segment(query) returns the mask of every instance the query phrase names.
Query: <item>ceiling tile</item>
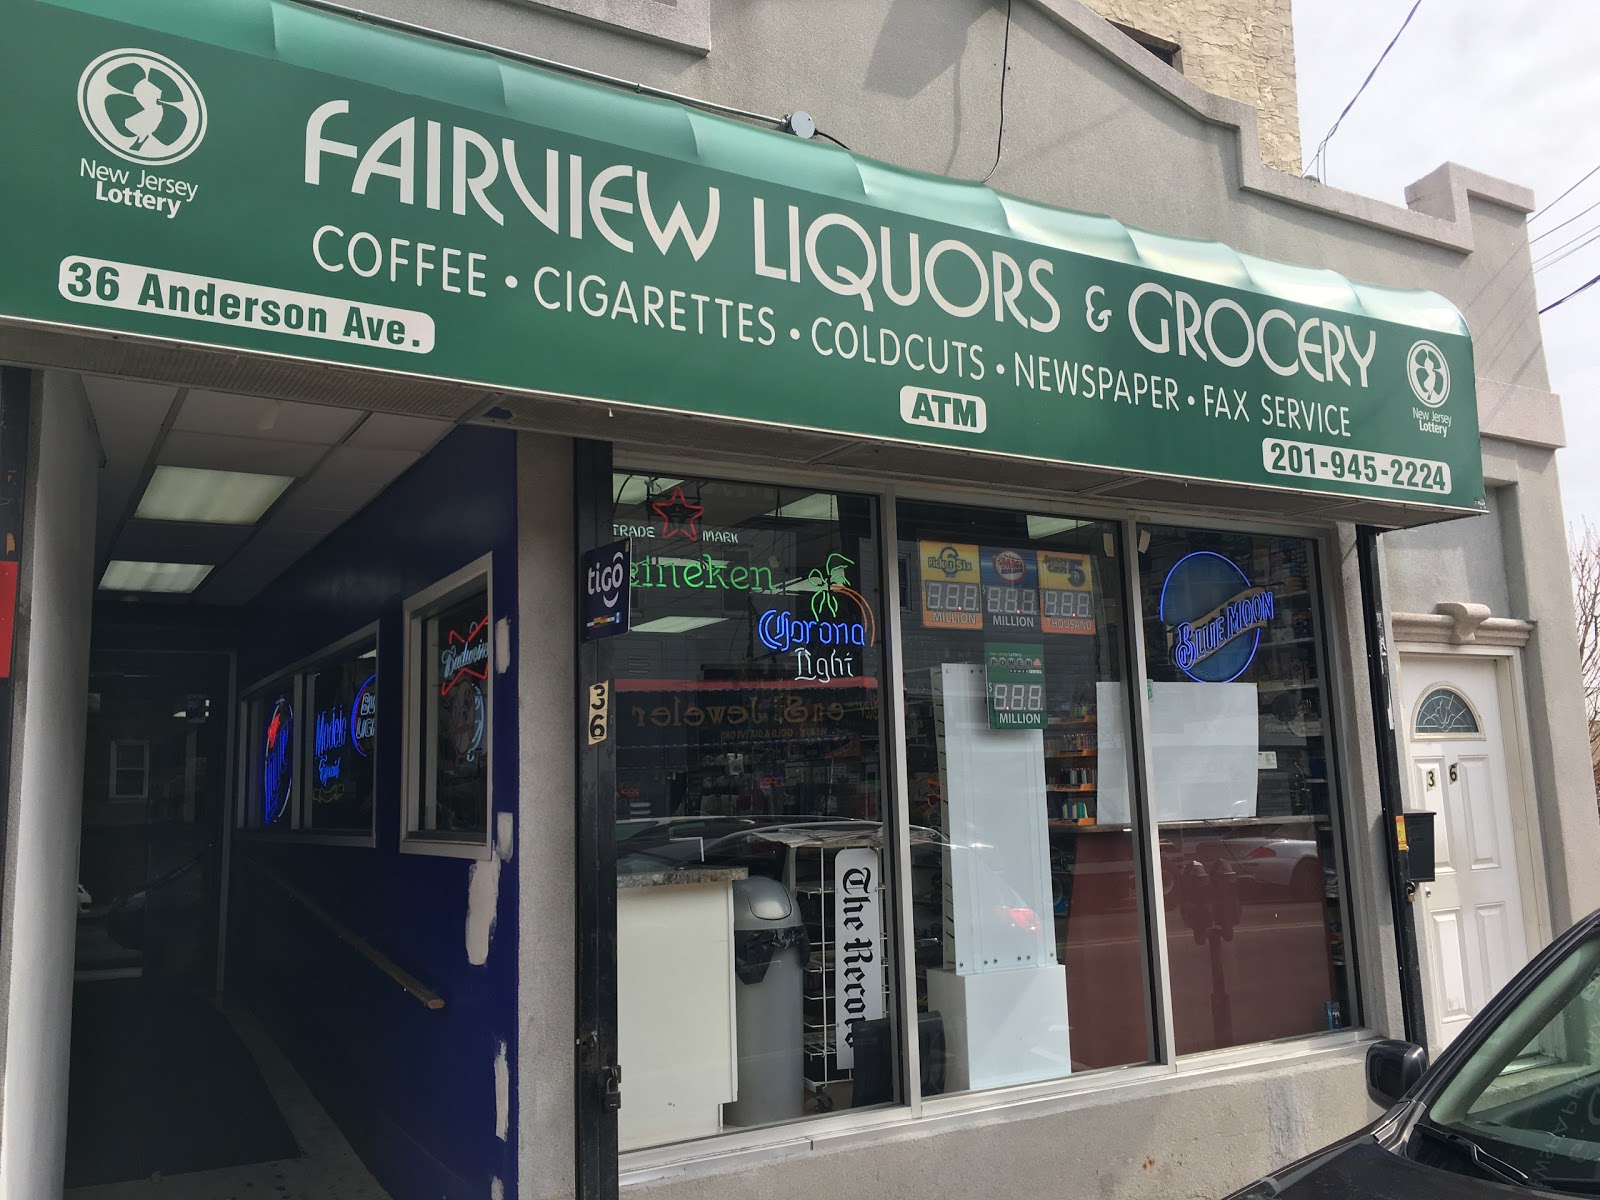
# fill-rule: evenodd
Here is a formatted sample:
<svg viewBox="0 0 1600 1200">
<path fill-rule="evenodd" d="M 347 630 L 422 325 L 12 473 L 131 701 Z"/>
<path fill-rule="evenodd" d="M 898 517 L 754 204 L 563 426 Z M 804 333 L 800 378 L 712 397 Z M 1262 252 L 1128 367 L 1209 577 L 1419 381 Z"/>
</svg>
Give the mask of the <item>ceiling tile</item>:
<svg viewBox="0 0 1600 1200">
<path fill-rule="evenodd" d="M 136 561 L 196 562 L 217 563 L 233 555 L 246 541 L 254 531 L 252 527 L 153 521 L 133 519 L 127 522 L 115 545 L 113 557 Z"/>
<path fill-rule="evenodd" d="M 283 442 L 299 442 L 331 445 L 339 442 L 363 414 L 359 410 L 249 396 L 196 390 L 188 393 L 173 428 L 191 432 L 227 435 L 237 437 L 261 437 Z"/>
<path fill-rule="evenodd" d="M 348 439 L 346 445 L 377 449 L 406 450 L 422 453 L 429 449 L 453 427 L 452 423 L 385 413 L 372 413 Z"/>
<path fill-rule="evenodd" d="M 174 387 L 87 376 L 83 380 L 101 442 L 104 464 L 100 472 L 97 500 L 97 557 L 103 559 L 118 522 L 136 499 L 133 495 L 177 391 Z"/>
<path fill-rule="evenodd" d="M 312 549 L 321 539 L 313 534 L 276 528 L 270 536 L 257 536 L 243 553 L 212 573 L 200 590 L 200 598 L 207 603 L 226 604 L 241 604 L 247 602 Z"/>
<path fill-rule="evenodd" d="M 417 452 L 342 446 L 334 448 L 320 467 L 295 490 L 299 502 L 312 507 L 355 511 L 366 504 L 420 457 Z"/>
<path fill-rule="evenodd" d="M 328 451 L 326 446 L 269 439 L 264 437 L 238 437 L 173 429 L 168 435 L 159 453 L 158 462 L 168 465 L 288 475 L 299 477 L 308 474 Z"/>
</svg>

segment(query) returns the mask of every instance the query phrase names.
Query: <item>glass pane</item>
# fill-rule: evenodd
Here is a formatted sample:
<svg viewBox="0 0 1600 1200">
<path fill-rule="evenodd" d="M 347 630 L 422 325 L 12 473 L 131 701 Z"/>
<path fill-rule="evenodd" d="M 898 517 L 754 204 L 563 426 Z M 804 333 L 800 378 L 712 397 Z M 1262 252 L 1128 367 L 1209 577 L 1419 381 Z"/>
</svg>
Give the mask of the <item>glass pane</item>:
<svg viewBox="0 0 1600 1200">
<path fill-rule="evenodd" d="M 1144 610 L 1152 763 L 1151 800 L 1159 828 L 1177 1052 L 1187 1053 L 1331 1029 L 1354 1023 L 1336 854 L 1325 667 L 1317 607 L 1314 545 L 1303 539 L 1151 526 L 1140 564 Z"/>
<path fill-rule="evenodd" d="M 441 612 L 424 620 L 426 665 L 423 702 L 426 724 L 423 754 L 423 809 L 419 828 L 430 833 L 476 839 L 486 833 L 488 806 L 488 705 L 489 627 L 487 590 L 480 588 L 453 602 Z"/>
<path fill-rule="evenodd" d="M 1439 688 L 1429 693 L 1419 706 L 1414 732 L 1421 735 L 1466 734 L 1477 734 L 1479 729 L 1476 719 L 1466 701 L 1451 689 Z"/>
<path fill-rule="evenodd" d="M 881 608 L 874 504 L 859 496 L 680 477 L 617 474 L 614 532 L 632 540 L 632 630 L 617 643 L 612 727 L 616 731 L 619 1039 L 628 1098 L 619 1115 L 621 1146 L 628 1149 L 895 1101 L 900 1092 L 889 910 L 881 704 Z"/>
<path fill-rule="evenodd" d="M 315 712 L 309 787 L 308 826 L 320 832 L 371 833 L 374 795 L 374 748 L 377 725 L 376 647 L 370 643 L 351 652 L 342 661 L 326 666 L 308 677 L 311 705 Z"/>
<path fill-rule="evenodd" d="M 1468 1140 L 1496 1166 L 1528 1176 L 1528 1187 L 1588 1196 L 1600 1191 L 1600 995 L 1600 944 L 1592 938 L 1576 945 L 1501 1018 L 1496 1027 L 1458 1067 L 1407 1147 L 1411 1157 L 1432 1166 L 1479 1178 L 1488 1173 L 1472 1161 Z M 1454 1140 L 1436 1135 L 1440 1127 L 1456 1135 Z"/>
<path fill-rule="evenodd" d="M 1114 523 L 915 503 L 897 505 L 906 705 L 906 750 L 912 811 L 918 1006 L 943 1036 L 942 1084 L 949 1091 L 1000 1086 L 1151 1059 L 1152 1029 L 1134 835 L 1117 530 Z"/>
</svg>

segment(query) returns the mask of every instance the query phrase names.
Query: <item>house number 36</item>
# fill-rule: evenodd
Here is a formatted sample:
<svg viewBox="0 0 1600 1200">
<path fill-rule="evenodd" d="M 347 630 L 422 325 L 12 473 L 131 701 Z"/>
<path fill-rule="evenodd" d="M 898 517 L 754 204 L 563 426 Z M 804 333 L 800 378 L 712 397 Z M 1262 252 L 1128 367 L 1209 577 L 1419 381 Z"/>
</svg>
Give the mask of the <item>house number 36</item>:
<svg viewBox="0 0 1600 1200">
<path fill-rule="evenodd" d="M 590 746 L 597 745 L 605 741 L 608 735 L 609 695 L 609 685 L 606 681 L 591 685 L 589 689 L 587 720 L 587 741 Z"/>
</svg>

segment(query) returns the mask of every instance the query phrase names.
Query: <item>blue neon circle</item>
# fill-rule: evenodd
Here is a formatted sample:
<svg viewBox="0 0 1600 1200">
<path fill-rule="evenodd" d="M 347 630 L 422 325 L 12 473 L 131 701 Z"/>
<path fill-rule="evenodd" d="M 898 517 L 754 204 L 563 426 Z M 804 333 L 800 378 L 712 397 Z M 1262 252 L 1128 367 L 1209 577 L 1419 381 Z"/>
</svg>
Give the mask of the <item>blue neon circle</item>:
<svg viewBox="0 0 1600 1200">
<path fill-rule="evenodd" d="M 360 739 L 357 733 L 359 716 L 362 697 L 376 680 L 376 673 L 372 673 L 361 685 L 356 691 L 352 704 L 352 709 L 350 717 L 350 729 L 352 743 L 359 754 L 363 757 L 369 757 L 368 752 L 362 748 Z"/>
<path fill-rule="evenodd" d="M 1195 551 L 1185 556 L 1172 567 L 1163 583 L 1159 611 L 1160 619 L 1169 629 L 1210 612 L 1238 594 L 1241 583 L 1246 590 L 1252 586 L 1247 576 L 1231 559 L 1211 551 Z M 1174 661 L 1173 665 L 1189 678 L 1202 683 L 1232 682 L 1247 670 L 1259 645 L 1261 629 L 1255 628 L 1247 640 L 1241 636 L 1225 644 L 1212 655 L 1195 665 L 1195 671 L 1186 670 Z M 1176 578 L 1178 587 L 1172 598 L 1174 608 L 1181 602 L 1189 611 L 1169 614 L 1169 596 Z"/>
<path fill-rule="evenodd" d="M 285 812 L 292 786 L 294 762 L 293 747 L 293 712 L 287 697 L 278 697 L 270 711 L 263 739 L 262 760 L 262 812 L 264 824 L 273 826 Z"/>
</svg>

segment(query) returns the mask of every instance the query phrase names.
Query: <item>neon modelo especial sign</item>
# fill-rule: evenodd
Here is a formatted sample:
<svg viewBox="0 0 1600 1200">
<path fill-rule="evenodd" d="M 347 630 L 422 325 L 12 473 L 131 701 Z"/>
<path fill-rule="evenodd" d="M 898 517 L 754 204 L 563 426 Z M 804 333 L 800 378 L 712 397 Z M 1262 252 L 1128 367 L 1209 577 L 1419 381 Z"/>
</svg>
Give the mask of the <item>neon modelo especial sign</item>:
<svg viewBox="0 0 1600 1200">
<path fill-rule="evenodd" d="M 1252 585 L 1241 569 L 1225 556 L 1209 551 L 1196 551 L 1180 559 L 1168 573 L 1161 592 L 1159 616 L 1168 629 L 1169 651 L 1173 665 L 1196 682 L 1231 682 L 1243 674 L 1252 661 L 1260 640 L 1260 632 L 1275 616 L 1275 599 L 1272 591 Z"/>
<path fill-rule="evenodd" d="M 324 788 L 342 779 L 347 747 L 352 747 L 363 758 L 368 757 L 376 725 L 376 674 L 372 673 L 358 688 L 352 701 L 348 720 L 342 703 L 318 712 L 315 717 L 314 740 L 315 766 L 317 785 Z"/>
</svg>

